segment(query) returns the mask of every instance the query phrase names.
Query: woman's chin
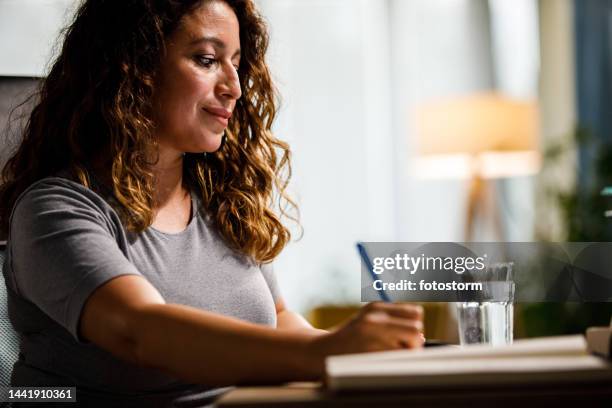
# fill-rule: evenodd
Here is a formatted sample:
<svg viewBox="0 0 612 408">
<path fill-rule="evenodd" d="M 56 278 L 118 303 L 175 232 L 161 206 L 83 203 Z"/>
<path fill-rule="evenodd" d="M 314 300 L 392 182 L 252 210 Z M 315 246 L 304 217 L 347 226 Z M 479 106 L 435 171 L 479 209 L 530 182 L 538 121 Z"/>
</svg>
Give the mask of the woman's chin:
<svg viewBox="0 0 612 408">
<path fill-rule="evenodd" d="M 190 153 L 213 153 L 217 151 L 221 147 L 223 138 L 223 132 L 219 134 L 210 134 L 206 135 L 201 139 L 199 144 L 192 149 L 191 149 Z"/>
<path fill-rule="evenodd" d="M 215 152 L 221 148 L 223 143 L 223 133 L 222 133 L 215 139 L 214 144 L 213 142 L 211 147 L 210 145 L 211 150 L 207 150 L 207 152 Z"/>
</svg>

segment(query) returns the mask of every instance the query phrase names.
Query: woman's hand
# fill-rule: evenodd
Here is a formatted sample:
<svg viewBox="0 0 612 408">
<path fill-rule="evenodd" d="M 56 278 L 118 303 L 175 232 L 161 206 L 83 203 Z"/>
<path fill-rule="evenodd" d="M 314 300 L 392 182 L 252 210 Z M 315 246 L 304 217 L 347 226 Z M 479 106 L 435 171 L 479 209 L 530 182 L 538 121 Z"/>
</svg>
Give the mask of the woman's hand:
<svg viewBox="0 0 612 408">
<path fill-rule="evenodd" d="M 398 303 L 398 304 L 375 302 L 366 305 L 349 321 L 327 334 L 321 335 L 313 339 L 310 345 L 313 356 L 313 369 L 321 375 L 324 373 L 324 361 L 326 357 L 331 355 L 410 348 L 417 348 L 422 347 L 424 342 L 423 329 L 423 311 L 422 306 Z"/>
</svg>

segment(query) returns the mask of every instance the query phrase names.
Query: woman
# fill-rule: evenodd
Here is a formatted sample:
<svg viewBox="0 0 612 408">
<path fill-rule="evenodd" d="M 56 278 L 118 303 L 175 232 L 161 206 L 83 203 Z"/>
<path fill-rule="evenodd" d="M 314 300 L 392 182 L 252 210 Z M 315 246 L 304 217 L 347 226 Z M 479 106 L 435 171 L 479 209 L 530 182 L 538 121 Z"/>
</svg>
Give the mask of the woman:
<svg viewBox="0 0 612 408">
<path fill-rule="evenodd" d="M 21 355 L 13 370 L 12 383 L 18 386 L 77 386 L 77 400 L 85 406 L 173 406 L 213 400 L 223 386 L 242 383 L 321 379 L 326 355 L 422 346 L 421 309 L 407 305 L 370 304 L 348 323 L 329 333 L 313 329 L 304 319 L 286 309 L 277 288 L 271 263 L 291 237 L 272 207 L 277 196 L 281 216 L 288 200 L 284 192 L 290 167 L 288 147 L 269 132 L 275 115 L 273 88 L 264 58 L 268 40 L 265 27 L 251 0 L 134 0 L 122 2 L 88 0 L 82 5 L 67 32 L 61 53 L 43 84 L 39 102 L 31 114 L 21 146 L 4 168 L 0 195 L 2 232 L 9 237 L 5 271 L 14 328 L 22 334 Z"/>
</svg>

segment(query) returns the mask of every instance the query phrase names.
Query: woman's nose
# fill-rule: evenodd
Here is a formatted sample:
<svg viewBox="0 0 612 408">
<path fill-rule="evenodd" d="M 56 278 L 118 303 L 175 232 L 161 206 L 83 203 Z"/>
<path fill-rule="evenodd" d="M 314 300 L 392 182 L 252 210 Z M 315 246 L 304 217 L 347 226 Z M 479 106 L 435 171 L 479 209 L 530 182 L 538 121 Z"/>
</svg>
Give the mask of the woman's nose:
<svg viewBox="0 0 612 408">
<path fill-rule="evenodd" d="M 224 69 L 223 69 L 219 83 L 219 93 L 223 96 L 227 98 L 238 100 L 241 96 L 241 87 L 239 78 L 238 73 L 233 65 Z"/>
</svg>

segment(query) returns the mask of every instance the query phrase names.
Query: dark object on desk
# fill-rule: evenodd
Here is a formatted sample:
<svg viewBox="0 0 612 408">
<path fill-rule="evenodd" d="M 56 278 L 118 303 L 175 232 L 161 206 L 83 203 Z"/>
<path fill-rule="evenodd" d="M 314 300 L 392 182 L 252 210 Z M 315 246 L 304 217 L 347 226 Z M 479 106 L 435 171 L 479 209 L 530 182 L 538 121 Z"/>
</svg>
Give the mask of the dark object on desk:
<svg viewBox="0 0 612 408">
<path fill-rule="evenodd" d="M 436 347 L 453 345 L 453 344 L 440 341 L 441 340 L 433 340 L 427 339 L 425 342 L 424 347 Z"/>
</svg>

